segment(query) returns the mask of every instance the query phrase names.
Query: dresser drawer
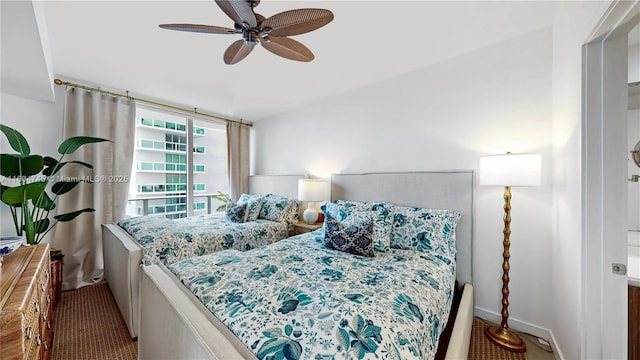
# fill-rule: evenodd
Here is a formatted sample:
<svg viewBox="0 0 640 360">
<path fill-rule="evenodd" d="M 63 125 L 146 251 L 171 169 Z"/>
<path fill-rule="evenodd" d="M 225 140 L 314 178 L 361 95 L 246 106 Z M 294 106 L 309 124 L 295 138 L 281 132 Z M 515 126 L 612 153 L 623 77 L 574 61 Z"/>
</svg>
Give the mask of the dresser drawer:
<svg viewBox="0 0 640 360">
<path fill-rule="evenodd" d="M 23 247 L 3 259 L 3 270 L 0 274 L 0 338 L 0 350 L 2 360 L 25 359 L 47 359 L 51 345 L 50 339 L 53 333 L 47 328 L 53 313 L 51 304 L 50 285 L 51 280 L 49 256 L 49 246 L 45 244 Z"/>
</svg>

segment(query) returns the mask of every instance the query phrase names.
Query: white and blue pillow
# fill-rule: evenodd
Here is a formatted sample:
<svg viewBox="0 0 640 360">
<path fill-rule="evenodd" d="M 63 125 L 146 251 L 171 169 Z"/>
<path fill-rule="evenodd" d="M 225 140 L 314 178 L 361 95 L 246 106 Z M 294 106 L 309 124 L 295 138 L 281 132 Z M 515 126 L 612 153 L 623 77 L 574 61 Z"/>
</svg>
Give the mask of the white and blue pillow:
<svg viewBox="0 0 640 360">
<path fill-rule="evenodd" d="M 388 251 L 390 247 L 391 240 L 390 240 L 393 217 L 386 203 L 380 202 L 361 202 L 340 200 L 336 200 L 332 203 L 327 203 L 321 207 L 325 215 L 329 214 L 340 221 L 343 221 L 354 214 L 361 212 L 372 212 L 374 221 L 373 230 L 374 248 L 378 251 Z"/>
<path fill-rule="evenodd" d="M 247 204 L 247 213 L 245 222 L 254 221 L 258 219 L 262 207 L 263 201 L 264 196 L 260 194 L 245 194 L 243 193 L 238 200 L 236 204 Z"/>
<path fill-rule="evenodd" d="M 237 204 L 230 200 L 227 203 L 225 211 L 227 219 L 233 222 L 242 223 L 246 221 L 247 211 L 247 204 Z"/>
<path fill-rule="evenodd" d="M 358 212 L 342 220 L 337 219 L 332 214 L 325 214 L 325 227 L 324 244 L 329 248 L 357 255 L 368 257 L 375 257 L 373 229 L 374 227 L 374 212 L 369 211 L 367 212 Z"/>
<path fill-rule="evenodd" d="M 390 208 L 393 213 L 393 224 L 391 234 L 391 248 L 415 250 L 425 252 L 435 252 L 455 260 L 456 249 L 455 240 L 455 228 L 461 216 L 459 212 L 450 210 L 436 209 L 428 209 L 405 207 L 390 205 Z"/>
<path fill-rule="evenodd" d="M 297 221 L 299 215 L 300 201 L 291 199 L 285 197 L 272 194 L 267 194 L 263 197 L 262 206 L 258 218 L 278 222 L 285 222 L 289 228 Z"/>
</svg>

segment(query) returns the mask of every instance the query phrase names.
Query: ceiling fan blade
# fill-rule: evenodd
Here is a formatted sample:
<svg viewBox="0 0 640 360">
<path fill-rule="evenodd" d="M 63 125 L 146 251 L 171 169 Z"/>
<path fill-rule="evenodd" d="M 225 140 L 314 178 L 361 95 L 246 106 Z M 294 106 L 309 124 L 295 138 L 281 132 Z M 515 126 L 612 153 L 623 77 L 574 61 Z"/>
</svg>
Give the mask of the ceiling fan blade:
<svg viewBox="0 0 640 360">
<path fill-rule="evenodd" d="M 238 40 L 231 44 L 227 49 L 224 54 L 224 60 L 225 64 L 235 64 L 243 59 L 253 50 L 254 46 L 247 44 L 242 40 Z"/>
<path fill-rule="evenodd" d="M 314 55 L 308 48 L 298 41 L 284 37 L 278 37 L 266 36 L 261 42 L 264 48 L 275 54 L 288 59 L 299 61 L 308 62 L 314 59 Z"/>
<path fill-rule="evenodd" d="M 237 24 L 243 25 L 241 24 L 247 23 L 249 27 L 253 27 L 257 26 L 257 21 L 251 6 L 248 1 L 244 0 L 216 0 L 217 5 Z"/>
<path fill-rule="evenodd" d="M 263 29 L 267 27 L 272 29 L 269 34 L 276 37 L 298 35 L 315 30 L 327 24 L 332 21 L 334 17 L 331 11 L 323 9 L 295 9 L 276 14 L 266 19 L 261 26 Z"/>
<path fill-rule="evenodd" d="M 162 24 L 158 27 L 165 29 L 181 31 L 201 33 L 226 34 L 235 34 L 239 32 L 234 29 L 209 25 L 187 24 Z"/>
</svg>

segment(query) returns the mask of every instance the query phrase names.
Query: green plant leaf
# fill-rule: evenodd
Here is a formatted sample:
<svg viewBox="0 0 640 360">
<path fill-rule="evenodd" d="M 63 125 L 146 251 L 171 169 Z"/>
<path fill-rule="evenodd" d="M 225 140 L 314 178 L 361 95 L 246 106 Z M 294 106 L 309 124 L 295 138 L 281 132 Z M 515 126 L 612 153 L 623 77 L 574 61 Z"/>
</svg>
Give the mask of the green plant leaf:
<svg viewBox="0 0 640 360">
<path fill-rule="evenodd" d="M 38 234 L 45 232 L 49 227 L 50 221 L 48 218 L 44 218 L 36 221 L 34 221 L 35 233 Z"/>
<path fill-rule="evenodd" d="M 70 181 L 60 181 L 54 184 L 53 185 L 51 189 L 52 192 L 57 195 L 61 195 L 66 193 L 70 191 L 81 182 L 78 180 L 72 180 Z"/>
<path fill-rule="evenodd" d="M 65 222 L 70 221 L 74 219 L 81 214 L 87 212 L 94 212 L 95 210 L 91 208 L 84 208 L 86 209 L 79 210 L 64 214 L 62 214 L 54 216 L 54 220 L 55 219 L 61 222 Z"/>
<path fill-rule="evenodd" d="M 50 176 L 54 174 L 55 167 L 59 162 L 55 159 L 49 156 L 45 156 L 44 159 L 44 165 L 45 167 L 43 171 L 43 175 L 48 176 Z"/>
<path fill-rule="evenodd" d="M 6 154 L 2 153 L 4 154 L 0 154 L 0 175 L 7 177 L 12 178 L 20 176 L 20 156 L 15 154 Z"/>
<path fill-rule="evenodd" d="M 38 174 L 44 169 L 43 157 L 39 155 L 30 155 L 22 158 L 21 161 L 22 173 L 21 175 L 26 177 Z"/>
<path fill-rule="evenodd" d="M 34 199 L 34 206 L 38 208 L 45 209 L 43 210 L 49 211 L 53 210 L 56 206 L 54 202 L 48 195 L 45 190 L 45 192 L 43 192 L 41 197 L 38 202 L 37 200 L 39 199 Z"/>
<path fill-rule="evenodd" d="M 21 133 L 14 129 L 4 125 L 0 124 L 0 129 L 5 135 L 11 147 L 21 155 L 30 155 L 30 149 L 29 145 L 27 141 Z"/>
<path fill-rule="evenodd" d="M 92 165 L 81 161 L 75 161 L 61 162 L 49 157 L 45 157 L 45 166 L 49 166 L 43 170 L 43 175 L 50 176 L 54 175 L 62 169 L 65 165 L 70 164 L 77 164 L 82 165 L 90 169 L 94 169 Z M 49 164 L 47 164 L 47 160 L 49 160 Z"/>
<path fill-rule="evenodd" d="M 80 136 L 76 137 L 72 137 L 65 140 L 59 145 L 58 152 L 61 154 L 70 154 L 76 151 L 80 147 L 85 144 L 109 141 L 109 140 L 101 138 L 93 137 Z"/>
<path fill-rule="evenodd" d="M 16 177 L 21 176 L 28 177 L 40 173 L 43 168 L 43 158 L 39 155 L 29 155 L 7 154 L 0 154 L 0 175 L 7 177 Z"/>
<path fill-rule="evenodd" d="M 4 198 L 4 192 L 8 189 L 10 189 L 10 187 L 3 185 L 1 185 L 0 188 L 0 200 L 6 204 L 15 207 L 21 207 L 21 203 L 22 199 L 20 202 L 14 203 L 5 202 L 3 198 Z"/>
<path fill-rule="evenodd" d="M 2 193 L 2 202 L 11 205 L 18 203 L 21 203 L 25 200 L 34 199 L 40 196 L 44 190 L 47 184 L 47 181 L 41 181 L 39 182 L 35 182 L 22 185 L 5 189 Z"/>
</svg>

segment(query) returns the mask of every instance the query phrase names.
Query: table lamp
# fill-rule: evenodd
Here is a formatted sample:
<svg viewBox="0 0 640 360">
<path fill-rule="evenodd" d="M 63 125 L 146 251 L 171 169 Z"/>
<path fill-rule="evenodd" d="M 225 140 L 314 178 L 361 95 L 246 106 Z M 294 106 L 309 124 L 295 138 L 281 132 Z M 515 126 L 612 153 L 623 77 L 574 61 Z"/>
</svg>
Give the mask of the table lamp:
<svg viewBox="0 0 640 360">
<path fill-rule="evenodd" d="M 314 202 L 324 201 L 325 185 L 324 179 L 298 179 L 298 200 L 305 201 L 308 203 L 306 209 L 303 213 L 303 219 L 308 224 L 315 224 L 318 218 L 318 212 L 313 205 Z"/>
</svg>

